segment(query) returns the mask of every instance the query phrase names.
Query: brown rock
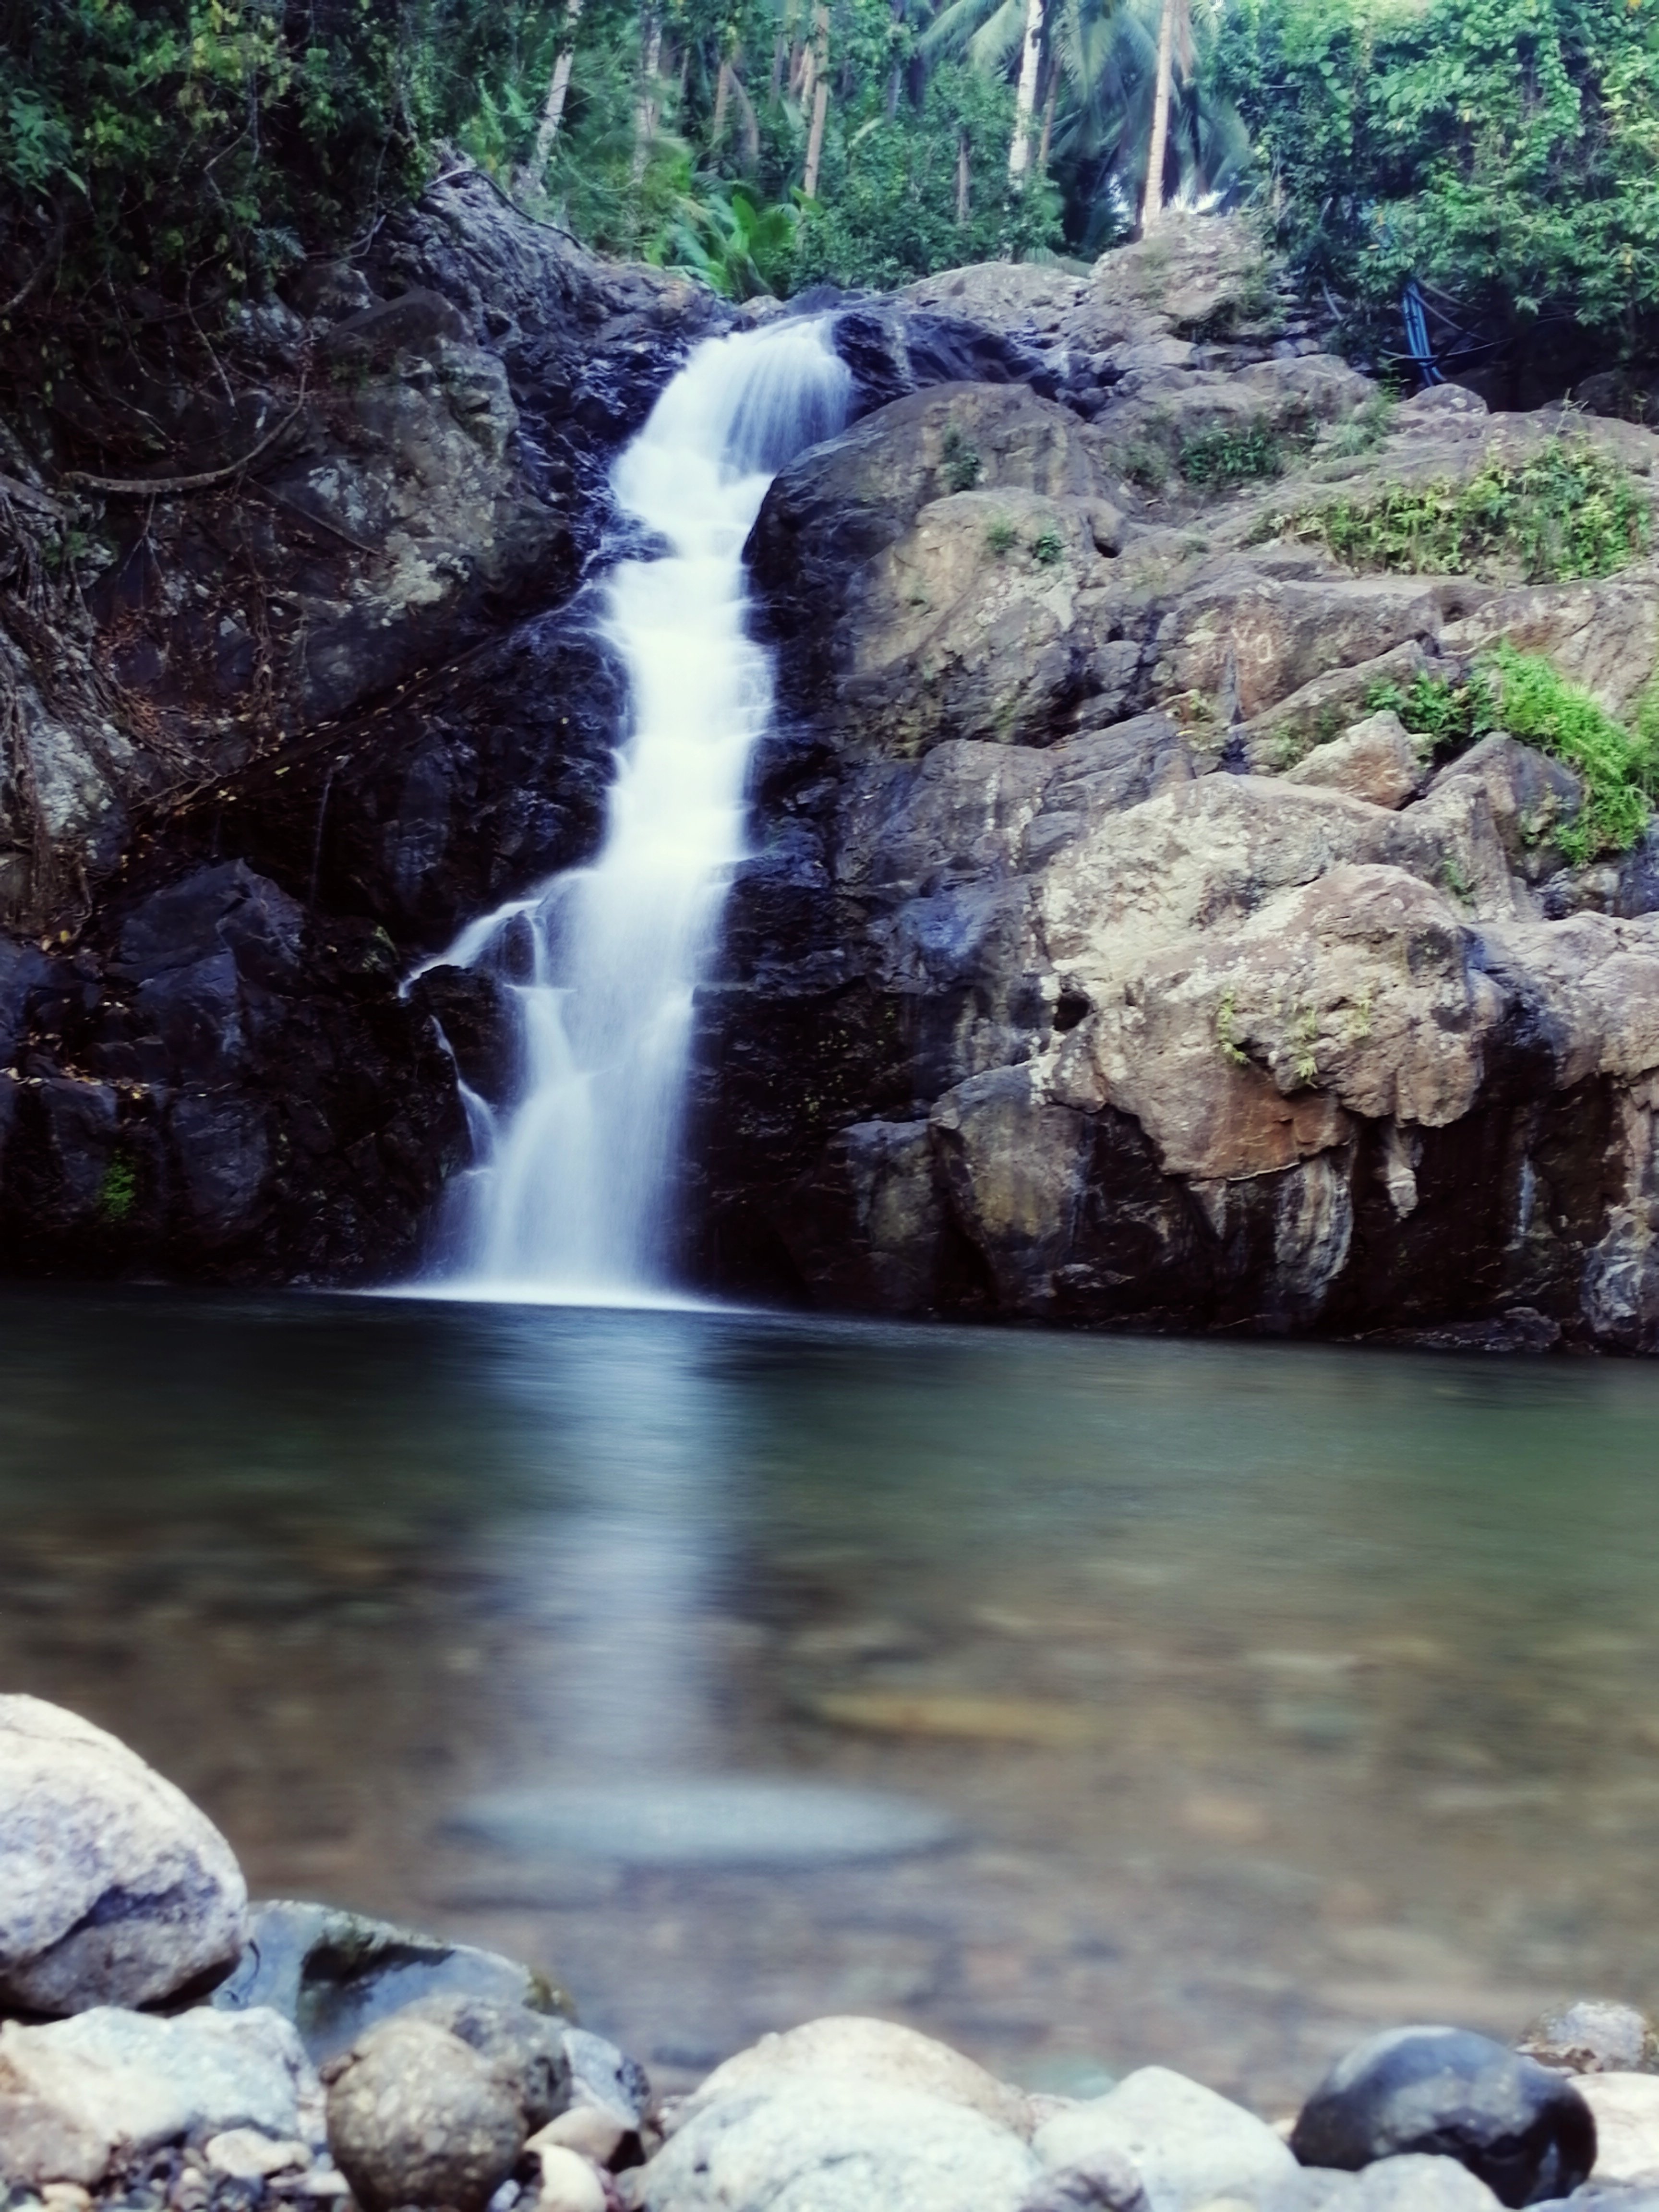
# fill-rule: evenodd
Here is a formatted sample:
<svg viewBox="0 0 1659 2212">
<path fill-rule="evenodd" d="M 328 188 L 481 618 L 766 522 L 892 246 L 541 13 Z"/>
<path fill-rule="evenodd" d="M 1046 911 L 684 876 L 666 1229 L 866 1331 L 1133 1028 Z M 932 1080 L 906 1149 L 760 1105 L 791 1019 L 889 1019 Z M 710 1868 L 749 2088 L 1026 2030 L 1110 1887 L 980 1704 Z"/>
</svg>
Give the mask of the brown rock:
<svg viewBox="0 0 1659 2212">
<path fill-rule="evenodd" d="M 1339 738 L 1315 748 L 1288 773 L 1286 781 L 1340 790 L 1350 796 L 1393 811 L 1404 805 L 1420 788 L 1424 775 L 1424 754 L 1393 710 L 1383 710 L 1353 726 Z"/>
</svg>

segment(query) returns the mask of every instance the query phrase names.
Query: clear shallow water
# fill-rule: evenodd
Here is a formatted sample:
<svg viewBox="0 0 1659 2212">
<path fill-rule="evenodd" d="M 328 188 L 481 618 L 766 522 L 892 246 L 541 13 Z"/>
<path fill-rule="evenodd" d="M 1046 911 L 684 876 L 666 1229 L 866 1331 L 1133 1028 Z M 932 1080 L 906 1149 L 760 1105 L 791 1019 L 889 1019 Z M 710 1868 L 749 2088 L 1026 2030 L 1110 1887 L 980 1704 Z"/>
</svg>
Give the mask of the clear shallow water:
<svg viewBox="0 0 1659 2212">
<path fill-rule="evenodd" d="M 317 1894 L 536 1956 L 670 2082 L 766 2029 L 832 2009 L 878 2010 L 943 2035 L 1018 2078 L 1062 2087 L 1155 2058 L 1276 2107 L 1372 2024 L 1442 2016 L 1503 2032 L 1558 1992 L 1659 1993 L 1659 1370 L 1612 1363 L 1489 1364 L 1319 1347 L 1200 1345 L 839 1324 L 750 1316 L 366 1301 L 26 1294 L 0 1303 L 0 1680 L 81 1708 L 144 1749 L 221 1820 L 261 1893 Z"/>
</svg>

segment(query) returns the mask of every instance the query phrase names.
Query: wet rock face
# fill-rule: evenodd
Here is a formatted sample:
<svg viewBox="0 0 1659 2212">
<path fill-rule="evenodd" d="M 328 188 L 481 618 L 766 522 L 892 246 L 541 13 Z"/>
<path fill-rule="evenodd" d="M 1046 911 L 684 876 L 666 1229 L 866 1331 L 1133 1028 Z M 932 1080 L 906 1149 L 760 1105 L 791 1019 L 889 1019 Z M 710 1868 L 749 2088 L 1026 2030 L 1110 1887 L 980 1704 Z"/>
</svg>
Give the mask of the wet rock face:
<svg viewBox="0 0 1659 2212">
<path fill-rule="evenodd" d="M 6 1075 L 0 1079 L 0 1216 L 15 1271 L 108 1273 L 135 1266 L 214 1280 L 337 1280 L 414 1262 L 428 1210 L 447 1170 L 465 1157 L 465 1133 L 451 1065 L 428 1018 L 398 997 L 401 957 L 385 932 L 363 918 L 320 918 L 241 861 L 204 867 L 108 915 L 97 941 L 44 967 L 18 1006 Z"/>
<path fill-rule="evenodd" d="M 1372 695 L 1426 672 L 1454 679 L 1498 639 L 1545 653 L 1618 706 L 1659 662 L 1649 580 L 1535 589 L 1492 580 L 1353 574 L 1321 547 L 1282 538 L 1275 516 L 1302 503 L 1471 474 L 1497 449 L 1528 452 L 1549 427 L 1455 404 L 1401 410 L 1402 428 L 1267 489 L 1203 483 L 1198 459 L 1259 435 L 1291 470 L 1369 396 L 1343 365 L 1290 347 L 1218 367 L 1218 340 L 1175 331 L 1187 276 L 1180 255 L 1164 301 L 1143 257 L 1091 289 L 1048 271 L 957 272 L 997 328 L 1063 349 L 1090 329 L 1121 371 L 1108 405 L 1091 410 L 1003 384 L 940 386 L 903 397 L 783 471 L 757 519 L 750 553 L 779 658 L 780 719 L 757 775 L 757 849 L 728 905 L 723 969 L 702 1001 L 691 1173 L 694 1267 L 714 1284 L 860 1309 L 1013 1315 L 1091 1325 L 1337 1331 L 1508 1347 L 1578 1340 L 1659 1347 L 1659 1277 L 1646 1224 L 1659 1182 L 1650 1073 L 1659 1064 L 1659 943 L 1648 841 L 1618 864 L 1570 867 L 1554 834 L 1584 803 L 1577 776 L 1507 735 L 1437 761 Z M 1659 441 L 1611 424 L 1601 432 L 1640 478 Z M 1192 324 L 1239 271 L 1195 269 Z"/>
<path fill-rule="evenodd" d="M 573 2010 L 568 1996 L 544 1976 L 496 1954 L 440 1939 L 338 1909 L 304 1902 L 273 1899 L 252 1908 L 242 1957 L 213 1997 L 217 2008 L 235 2011 L 272 2008 L 294 2022 L 313 2060 L 331 2059 L 383 2020 L 415 2007 L 466 2041 L 517 2028 L 526 2040 L 526 2066 L 534 2057 L 556 2088 L 569 2070 L 562 2044 L 564 2017 Z M 551 2117 L 556 2103 L 534 2125 Z"/>
<path fill-rule="evenodd" d="M 1379 2160 L 1407 2154 L 1451 2156 L 1487 2184 L 1502 2204 L 1516 2208 L 1567 2195 L 1588 2178 L 1596 2160 L 1596 2125 L 1582 2095 L 1559 2075 L 1482 2037 L 1449 2028 L 1401 2029 L 1370 2039 L 1340 2063 L 1303 2108 L 1291 2144 L 1302 2164 L 1358 2171 Z"/>
<path fill-rule="evenodd" d="M 228 1971 L 243 1941 L 247 1893 L 231 1850 L 204 1815 L 125 1747 L 90 1723 L 35 1698 L 0 1696 L 0 2004 L 47 2014 L 71 2014 L 98 2006 L 151 2004 Z"/>
</svg>

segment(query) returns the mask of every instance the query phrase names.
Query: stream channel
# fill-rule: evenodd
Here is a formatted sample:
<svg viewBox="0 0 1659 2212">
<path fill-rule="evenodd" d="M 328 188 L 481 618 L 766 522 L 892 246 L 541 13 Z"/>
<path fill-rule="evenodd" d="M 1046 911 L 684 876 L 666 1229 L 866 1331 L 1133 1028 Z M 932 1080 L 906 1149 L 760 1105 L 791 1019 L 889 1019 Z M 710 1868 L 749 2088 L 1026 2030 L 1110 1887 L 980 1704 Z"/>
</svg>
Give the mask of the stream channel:
<svg viewBox="0 0 1659 2212">
<path fill-rule="evenodd" d="M 1157 2059 L 1275 2110 L 1370 2025 L 1443 2018 L 1504 2033 L 1560 1992 L 1650 1996 L 1659 1973 L 1659 1373 L 1651 1365 L 908 1328 L 701 1310 L 601 1310 L 425 1300 L 56 1291 L 6 1292 L 0 1339 L 0 1680 L 82 1711 L 129 1739 L 207 1807 L 240 1851 L 256 1893 L 336 1899 L 542 1960 L 670 2087 L 763 2031 L 830 2011 L 878 2011 L 945 2037 L 1018 2080 L 1071 2091 Z"/>
</svg>

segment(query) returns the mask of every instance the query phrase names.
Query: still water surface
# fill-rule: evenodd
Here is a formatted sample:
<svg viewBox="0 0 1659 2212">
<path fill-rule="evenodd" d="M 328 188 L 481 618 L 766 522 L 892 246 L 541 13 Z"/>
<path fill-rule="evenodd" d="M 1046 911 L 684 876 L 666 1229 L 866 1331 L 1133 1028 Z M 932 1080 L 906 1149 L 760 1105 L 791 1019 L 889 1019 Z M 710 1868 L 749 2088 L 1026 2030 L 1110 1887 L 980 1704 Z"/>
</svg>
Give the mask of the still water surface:
<svg viewBox="0 0 1659 2212">
<path fill-rule="evenodd" d="M 1490 1363 L 1321 1347 L 1145 1342 L 687 1312 L 596 1312 L 413 1302 L 27 1292 L 0 1302 L 0 1681 L 82 1709 L 139 1747 L 212 1811 L 263 1893 L 319 1895 L 537 1957 L 670 2085 L 761 2032 L 828 2010 L 878 2011 L 939 2034 L 1033 2085 L 1075 2089 L 1146 2058 L 1179 2065 L 1273 2111 L 1370 2025 L 1432 2016 L 1502 2032 L 1568 1990 L 1659 1998 L 1659 1369 L 1608 1362 Z"/>
</svg>

